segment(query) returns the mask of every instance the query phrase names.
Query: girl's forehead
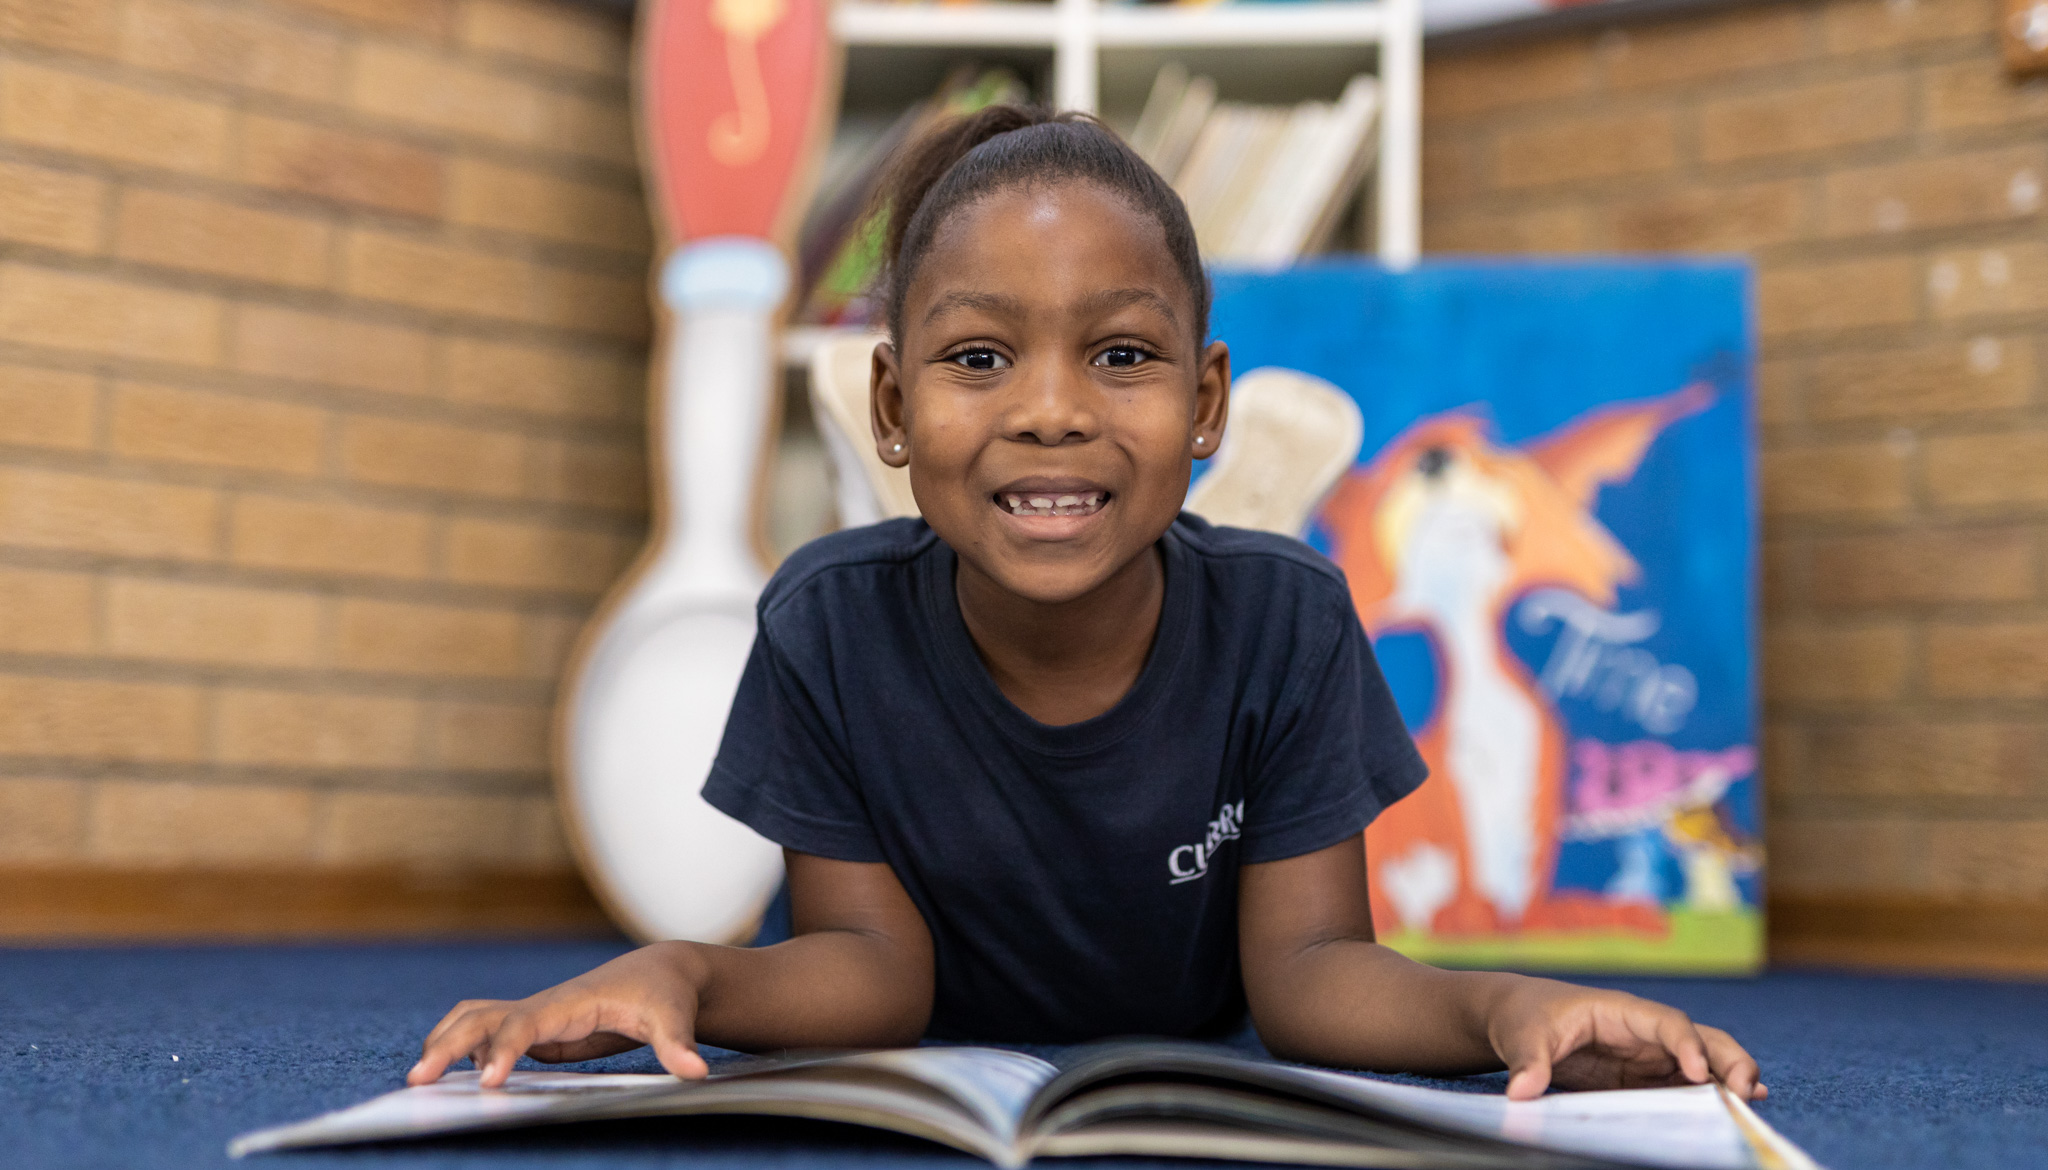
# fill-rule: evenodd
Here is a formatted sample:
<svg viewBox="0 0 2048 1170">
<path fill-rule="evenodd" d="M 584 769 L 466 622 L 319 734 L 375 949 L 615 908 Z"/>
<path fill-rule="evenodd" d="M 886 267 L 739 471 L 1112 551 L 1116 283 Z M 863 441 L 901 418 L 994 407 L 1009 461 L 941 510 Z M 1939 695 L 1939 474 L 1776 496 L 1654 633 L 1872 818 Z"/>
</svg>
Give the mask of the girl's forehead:
<svg viewBox="0 0 2048 1170">
<path fill-rule="evenodd" d="M 1065 182 L 1036 182 L 999 188 L 957 208 L 938 227 L 906 295 L 905 324 L 913 324 L 935 300 L 956 298 L 963 289 L 985 289 L 1004 284 L 1038 297 L 1091 297 L 1101 288 L 1145 288 L 1174 309 L 1167 315 L 1179 319 L 1191 311 L 1191 296 L 1168 245 L 1164 227 L 1129 200 L 1094 183 L 1080 180 Z"/>
<path fill-rule="evenodd" d="M 939 226 L 933 240 L 934 250 L 946 244 L 987 232 L 1049 230 L 1068 232 L 1096 230 L 1130 231 L 1142 226 L 1164 259 L 1168 259 L 1164 229 L 1131 198 L 1086 178 L 1019 181 L 999 186 L 958 205 Z"/>
</svg>

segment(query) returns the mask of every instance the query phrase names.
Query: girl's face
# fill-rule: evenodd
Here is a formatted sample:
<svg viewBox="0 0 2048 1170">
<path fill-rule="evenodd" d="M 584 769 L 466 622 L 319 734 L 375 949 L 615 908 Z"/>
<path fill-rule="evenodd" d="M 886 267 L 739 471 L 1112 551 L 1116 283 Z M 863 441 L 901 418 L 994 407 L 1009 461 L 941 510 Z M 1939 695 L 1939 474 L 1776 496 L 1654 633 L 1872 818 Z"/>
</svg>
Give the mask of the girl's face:
<svg viewBox="0 0 2048 1170">
<path fill-rule="evenodd" d="M 1192 461 L 1215 451 L 1224 423 L 1230 369 L 1224 344 L 1199 345 L 1194 303 L 1153 220 L 1094 183 L 1068 182 L 1004 189 L 957 210 L 942 225 L 906 294 L 898 344 L 877 346 L 871 382 L 874 432 L 884 461 L 908 468 L 915 498 L 929 525 L 967 562 L 1013 594 L 1047 604 L 1083 598 L 1147 550 L 1174 520 L 1187 492 Z"/>
</svg>

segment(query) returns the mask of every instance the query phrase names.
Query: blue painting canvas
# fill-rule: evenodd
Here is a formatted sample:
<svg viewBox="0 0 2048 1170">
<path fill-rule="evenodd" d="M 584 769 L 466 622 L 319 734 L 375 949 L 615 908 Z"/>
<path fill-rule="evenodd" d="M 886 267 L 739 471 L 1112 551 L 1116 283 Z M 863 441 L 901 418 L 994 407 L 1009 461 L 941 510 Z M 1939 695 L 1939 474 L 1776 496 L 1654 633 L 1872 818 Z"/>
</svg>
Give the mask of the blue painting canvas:
<svg viewBox="0 0 2048 1170">
<path fill-rule="evenodd" d="M 1756 752 L 1755 517 L 1750 273 L 1734 261 L 1469 262 L 1431 263 L 1398 275 L 1359 263 L 1314 264 L 1276 273 L 1217 272 L 1213 333 L 1230 345 L 1237 373 L 1278 366 L 1328 380 L 1360 406 L 1366 433 L 1357 464 L 1327 499 L 1306 537 L 1341 566 L 1432 778 L 1366 834 L 1374 912 L 1383 940 L 1429 962 L 1605 970 L 1744 971 L 1762 963 L 1760 794 Z"/>
</svg>

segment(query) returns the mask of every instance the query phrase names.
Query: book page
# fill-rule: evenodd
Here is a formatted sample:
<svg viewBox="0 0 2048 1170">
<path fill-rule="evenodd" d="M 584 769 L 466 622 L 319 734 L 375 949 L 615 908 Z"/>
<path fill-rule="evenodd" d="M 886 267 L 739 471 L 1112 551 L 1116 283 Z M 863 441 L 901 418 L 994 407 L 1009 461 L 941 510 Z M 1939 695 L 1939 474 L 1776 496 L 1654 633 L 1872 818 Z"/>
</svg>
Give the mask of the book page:
<svg viewBox="0 0 2048 1170">
<path fill-rule="evenodd" d="M 739 1061 L 702 1081 L 683 1081 L 668 1075 L 514 1071 L 502 1089 L 483 1089 L 474 1070 L 452 1073 L 432 1085 L 407 1088 L 301 1122 L 264 1129 L 237 1138 L 228 1148 L 232 1156 L 276 1149 L 398 1139 L 530 1125 L 636 1116 L 742 1113 L 799 1116 L 886 1128 L 942 1142 L 1000 1162 L 1013 1157 L 1019 1118 L 1037 1089 L 1056 1075 L 1054 1066 L 1029 1055 L 994 1049 L 932 1048 L 829 1055 L 804 1054 Z"/>
<path fill-rule="evenodd" d="M 1511 1102 L 1502 1094 L 1462 1092 L 1400 1084 L 1359 1075 L 1250 1059 L 1208 1045 L 1149 1041 L 1102 1044 L 1080 1054 L 1040 1096 L 1026 1116 L 1025 1133 L 1036 1134 L 1054 1115 L 1085 1106 L 1092 1095 L 1124 1085 L 1227 1084 L 1341 1108 L 1364 1116 L 1447 1134 L 1537 1148 L 1577 1157 L 1638 1166 L 1693 1170 L 1811 1170 L 1812 1162 L 1746 1108 L 1738 1111 L 1717 1085 L 1553 1094 L 1531 1102 Z"/>
<path fill-rule="evenodd" d="M 1453 1136 L 1401 1122 L 1271 1093 L 1199 1083 L 1134 1083 L 1091 1089 L 1044 1116 L 1034 1128 L 1029 1150 L 1035 1156 L 1072 1156 L 1078 1154 L 1170 1155 L 1183 1147 L 1190 1131 L 1235 1133 L 1237 1143 L 1263 1143 L 1264 1152 L 1242 1156 L 1259 1161 L 1330 1161 L 1327 1145 L 1343 1147 L 1342 1165 L 1422 1165 L 1469 1170 L 1510 1167 L 1514 1170 L 1585 1170 L 1592 1165 L 1583 1159 L 1510 1146 L 1485 1139 Z"/>
<path fill-rule="evenodd" d="M 1388 1170 L 1532 1170 L 1526 1152 L 1501 1150 L 1492 1156 L 1400 1149 L 1349 1141 L 1302 1137 L 1182 1119 L 1110 1122 L 1047 1137 L 1036 1150 L 1043 1157 L 1142 1156 L 1232 1160 Z"/>
<path fill-rule="evenodd" d="M 1037 1091 L 1057 1075 L 1057 1067 L 1034 1056 L 1000 1049 L 965 1047 L 927 1047 L 873 1052 L 844 1058 L 847 1065 L 883 1069 L 917 1080 L 942 1091 L 965 1107 L 993 1134 L 1006 1143 L 1014 1143 L 1022 1116 Z"/>
<path fill-rule="evenodd" d="M 1678 1170 L 1754 1170 L 1760 1164 L 1752 1147 L 1723 1101 L 1718 1086 L 1710 1084 L 1675 1088 L 1556 1093 L 1531 1101 L 1509 1101 L 1505 1096 L 1428 1089 L 1321 1070 L 1289 1069 L 1290 1073 L 1315 1080 L 1339 1096 L 1386 1113 L 1450 1130 L 1604 1160 Z"/>
<path fill-rule="evenodd" d="M 481 1090 L 478 1071 L 452 1072 L 434 1084 L 391 1092 L 362 1103 L 301 1122 L 267 1128 L 237 1137 L 227 1148 L 231 1156 L 302 1146 L 337 1144 L 499 1128 L 569 1119 L 668 1092 L 682 1082 L 666 1074 L 589 1074 L 514 1070 L 502 1090 Z"/>
</svg>

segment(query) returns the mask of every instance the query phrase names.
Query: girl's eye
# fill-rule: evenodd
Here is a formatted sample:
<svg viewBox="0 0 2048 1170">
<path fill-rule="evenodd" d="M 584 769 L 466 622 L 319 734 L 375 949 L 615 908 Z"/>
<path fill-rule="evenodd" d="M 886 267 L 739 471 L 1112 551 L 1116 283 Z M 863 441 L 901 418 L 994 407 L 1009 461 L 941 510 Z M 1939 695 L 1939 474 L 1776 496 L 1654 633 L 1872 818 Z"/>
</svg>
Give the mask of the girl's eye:
<svg viewBox="0 0 2048 1170">
<path fill-rule="evenodd" d="M 990 349 L 974 349 L 954 354 L 949 360 L 967 369 L 979 372 L 993 371 L 1007 368 L 1010 363 L 1006 357 Z"/>
<path fill-rule="evenodd" d="M 1096 364 L 1112 368 L 1129 368 L 1137 366 L 1150 359 L 1152 355 L 1139 347 L 1127 345 L 1117 345 L 1104 350 L 1096 359 Z"/>
</svg>

